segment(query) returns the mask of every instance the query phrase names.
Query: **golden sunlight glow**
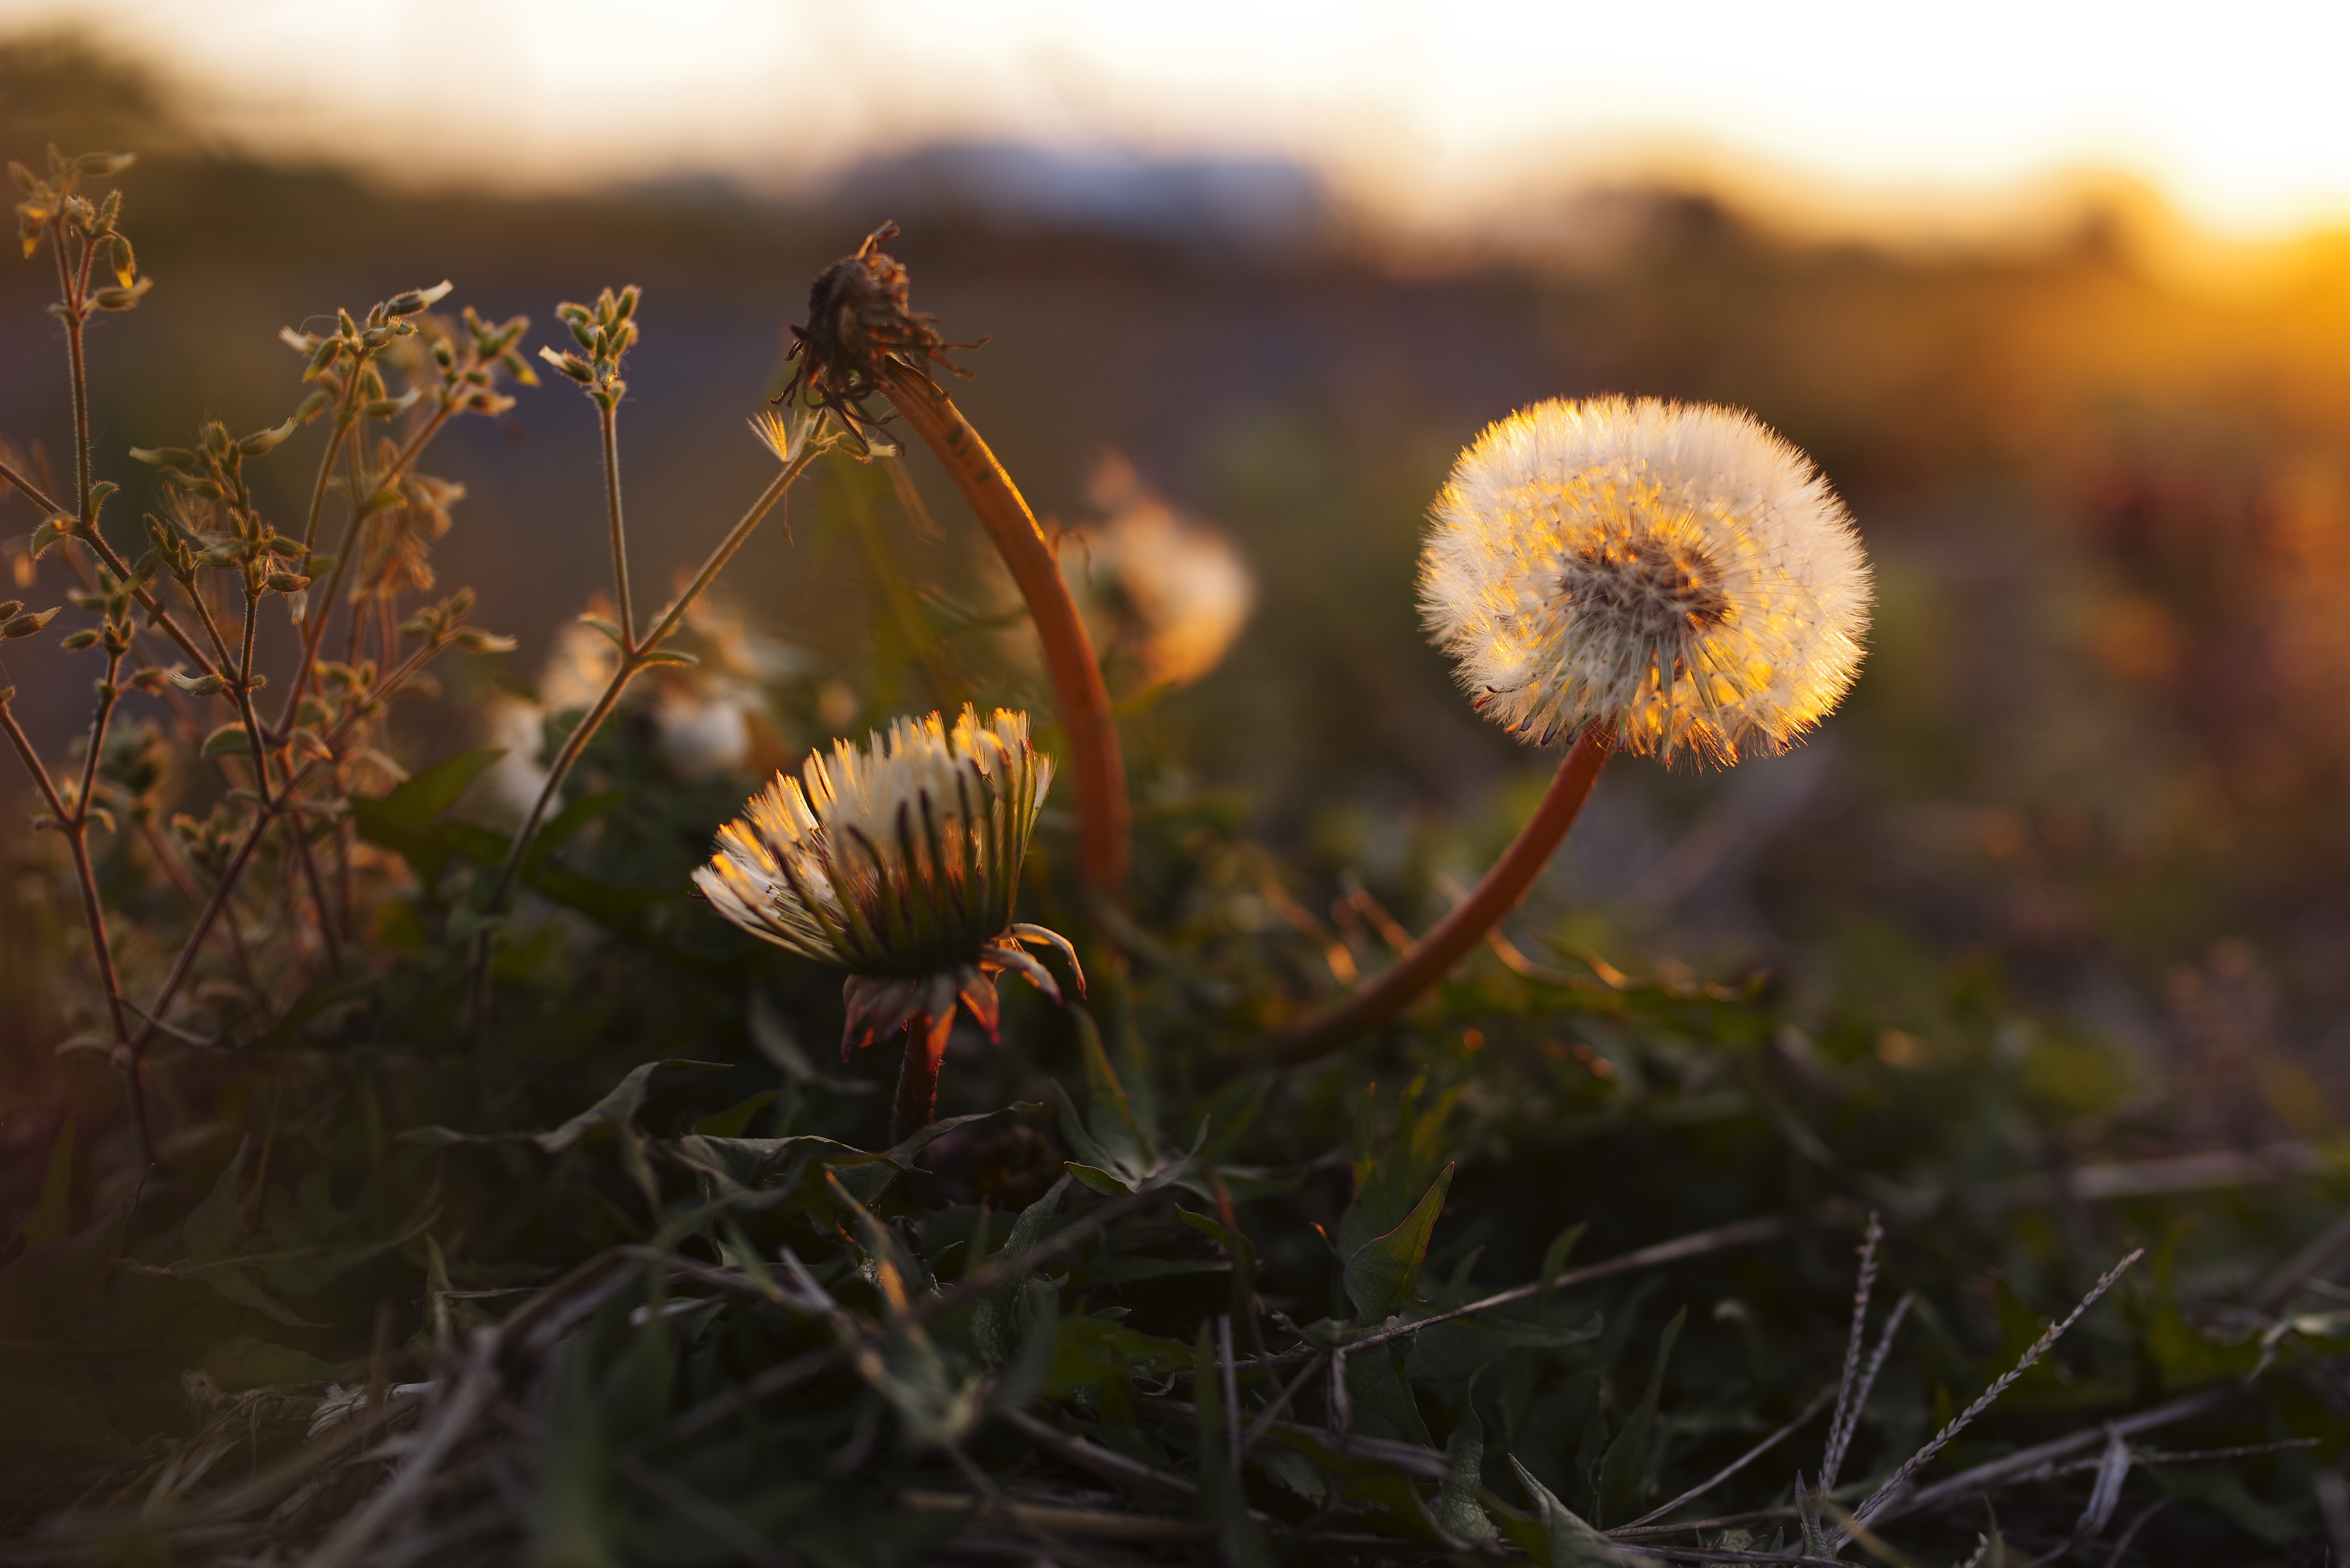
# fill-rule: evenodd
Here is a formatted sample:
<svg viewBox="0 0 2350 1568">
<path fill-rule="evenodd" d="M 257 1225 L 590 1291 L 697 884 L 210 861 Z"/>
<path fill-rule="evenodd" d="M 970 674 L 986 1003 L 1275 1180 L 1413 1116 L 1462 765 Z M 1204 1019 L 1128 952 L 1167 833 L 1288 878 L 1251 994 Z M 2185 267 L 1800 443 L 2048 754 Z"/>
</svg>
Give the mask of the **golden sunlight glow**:
<svg viewBox="0 0 2350 1568">
<path fill-rule="evenodd" d="M 1837 0 L 1440 4 L 1435 0 L 1203 0 L 1182 7 L 1063 0 L 860 0 L 853 5 L 752 0 L 240 0 L 200 7 L 153 0 L 0 0 L 0 25 L 81 24 L 177 69 L 233 135 L 271 150 L 352 154 L 411 176 L 460 172 L 491 183 L 598 182 L 691 168 L 777 187 L 814 181 L 859 157 L 943 139 L 1013 140 L 1099 152 L 1289 156 L 1327 172 L 1347 198 L 1409 221 L 1483 222 L 1536 179 L 1664 172 L 1844 192 L 1846 203 L 1971 199 L 2074 171 L 2103 170 L 2149 182 L 2199 223 L 2245 234 L 2350 218 L 2350 125 L 2337 114 L 2339 61 L 2350 56 L 2350 9 L 2251 0 L 2227 8 L 2069 0 L 1991 0 L 1958 9 Z"/>
</svg>

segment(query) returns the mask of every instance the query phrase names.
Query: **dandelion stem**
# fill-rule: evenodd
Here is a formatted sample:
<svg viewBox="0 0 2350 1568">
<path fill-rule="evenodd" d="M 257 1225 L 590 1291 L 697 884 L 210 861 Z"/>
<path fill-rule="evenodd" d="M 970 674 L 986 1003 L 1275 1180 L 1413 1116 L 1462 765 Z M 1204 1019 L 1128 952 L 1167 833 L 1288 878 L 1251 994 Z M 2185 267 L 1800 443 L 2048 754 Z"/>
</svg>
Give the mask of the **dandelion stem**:
<svg viewBox="0 0 2350 1568">
<path fill-rule="evenodd" d="M 1071 747 L 1079 822 L 1081 871 L 1095 893 L 1115 899 L 1123 886 L 1130 863 L 1130 815 L 1119 742 L 1097 659 L 1053 550 L 1033 513 L 999 461 L 950 398 L 920 373 L 891 362 L 879 372 L 881 390 L 948 472 L 988 533 L 1023 594 L 1039 638 Z"/>
<path fill-rule="evenodd" d="M 914 1027 L 910 1030 L 893 1105 L 890 1143 L 893 1148 L 933 1119 L 940 1071 L 954 1015 L 951 1006 L 942 1019 L 916 1018 Z"/>
<path fill-rule="evenodd" d="M 1398 961 L 1374 975 L 1340 1002 L 1288 1028 L 1276 1044 L 1276 1060 L 1287 1063 L 1309 1059 L 1387 1020 L 1439 980 L 1519 902 L 1576 819 L 1613 745 L 1613 732 L 1587 725 L 1576 739 L 1535 813 L 1492 869 L 1465 899 Z"/>
</svg>

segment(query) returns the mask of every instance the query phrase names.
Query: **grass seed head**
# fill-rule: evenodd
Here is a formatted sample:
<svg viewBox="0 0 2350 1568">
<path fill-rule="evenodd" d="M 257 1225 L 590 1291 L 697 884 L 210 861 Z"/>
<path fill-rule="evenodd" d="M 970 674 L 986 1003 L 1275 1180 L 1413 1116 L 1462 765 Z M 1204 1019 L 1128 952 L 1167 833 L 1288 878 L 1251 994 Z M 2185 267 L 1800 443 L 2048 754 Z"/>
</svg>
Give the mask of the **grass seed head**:
<svg viewBox="0 0 2350 1568">
<path fill-rule="evenodd" d="M 1419 578 L 1424 621 L 1482 711 L 1516 734 L 1544 742 L 1593 722 L 1613 726 L 1623 750 L 1724 763 L 1785 748 L 1834 709 L 1857 673 L 1871 594 L 1867 565 L 1847 513 L 1807 457 L 1742 410 L 1613 397 L 1539 403 L 1488 428 L 1461 456 L 1437 504 Z"/>
</svg>

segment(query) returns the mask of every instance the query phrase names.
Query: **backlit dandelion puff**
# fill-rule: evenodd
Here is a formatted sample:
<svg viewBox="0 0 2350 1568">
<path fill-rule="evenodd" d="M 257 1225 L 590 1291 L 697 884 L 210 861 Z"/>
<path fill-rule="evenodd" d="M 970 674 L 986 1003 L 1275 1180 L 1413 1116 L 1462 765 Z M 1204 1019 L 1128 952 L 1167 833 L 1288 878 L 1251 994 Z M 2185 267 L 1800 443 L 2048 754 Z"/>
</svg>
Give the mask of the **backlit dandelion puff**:
<svg viewBox="0 0 2350 1568">
<path fill-rule="evenodd" d="M 1834 709 L 1856 675 L 1870 594 L 1866 564 L 1846 513 L 1806 457 L 1744 412 L 1726 409 L 1610 398 L 1543 402 L 1488 428 L 1460 458 L 1437 504 L 1420 575 L 1421 608 L 1433 639 L 1453 657 L 1477 707 L 1518 734 L 1544 742 L 1566 733 L 1575 741 L 1533 815 L 1475 888 L 1403 954 L 1338 1002 L 1285 1029 L 1281 1054 L 1300 1060 L 1385 1021 L 1439 980 L 1519 903 L 1577 817 L 1607 756 L 1617 750 L 1724 763 L 1784 748 Z"/>
<path fill-rule="evenodd" d="M 1868 568 L 1846 512 L 1806 456 L 1743 411 L 1645 399 L 1545 401 L 1492 426 L 1463 453 L 1437 504 L 1419 585 L 1424 620 L 1482 711 L 1519 735 L 1545 742 L 1591 723 L 1612 728 L 1624 751 L 1722 763 L 1783 749 L 1833 710 L 1856 676 L 1870 597 Z"/>
<path fill-rule="evenodd" d="M 1026 948 L 1057 949 L 1083 985 L 1070 944 L 1046 928 L 1013 921 L 1019 875 L 1053 768 L 1030 742 L 1027 715 L 999 709 L 984 719 L 967 705 L 951 728 L 940 714 L 898 720 L 862 747 L 838 741 L 830 757 L 811 756 L 799 780 L 780 775 L 719 833 L 717 855 L 694 878 L 714 909 L 735 924 L 773 943 L 847 971 L 843 1055 L 904 1030 L 911 1030 L 898 1105 L 899 1138 L 930 1120 L 939 1063 L 958 1011 L 967 1012 L 993 1040 L 1001 1024 L 994 975 L 1015 971 L 1058 1002 L 1057 980 Z"/>
</svg>

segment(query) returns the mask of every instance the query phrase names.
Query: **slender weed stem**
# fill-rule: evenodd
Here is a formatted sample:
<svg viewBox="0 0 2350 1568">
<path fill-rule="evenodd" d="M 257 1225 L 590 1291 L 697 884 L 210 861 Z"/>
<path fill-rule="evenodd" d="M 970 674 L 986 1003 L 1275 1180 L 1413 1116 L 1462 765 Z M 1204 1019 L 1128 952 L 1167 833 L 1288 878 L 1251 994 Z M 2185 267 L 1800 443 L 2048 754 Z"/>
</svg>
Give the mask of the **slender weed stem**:
<svg viewBox="0 0 2350 1568">
<path fill-rule="evenodd" d="M 600 440 L 618 621 L 621 632 L 620 646 L 625 659 L 636 652 L 634 618 L 624 527 L 617 435 L 617 401 L 598 401 Z"/>
<path fill-rule="evenodd" d="M 1440 979 L 1522 899 L 1577 817 L 1613 745 L 1613 734 L 1587 726 L 1577 737 L 1534 815 L 1476 888 L 1401 959 L 1377 973 L 1337 1004 L 1291 1026 L 1277 1042 L 1276 1059 L 1288 1064 L 1312 1058 L 1386 1021 Z"/>
<path fill-rule="evenodd" d="M 687 612 L 819 452 L 820 444 L 811 440 L 799 454 L 787 462 L 711 554 L 698 572 L 646 635 L 626 649 L 600 695 L 567 738 L 549 766 L 547 776 L 501 866 L 484 908 L 492 911 L 504 911 L 512 897 L 534 840 L 574 766 L 637 675 L 658 659 L 660 648 L 682 622 Z M 491 998 L 489 959 L 493 936 L 485 931 L 476 939 L 471 963 L 472 1027 L 477 1036 L 486 1024 Z"/>
<path fill-rule="evenodd" d="M 1021 590 L 1036 629 L 1071 748 L 1079 823 L 1081 870 L 1088 886 L 1101 897 L 1115 898 L 1123 888 L 1131 859 L 1131 820 L 1119 742 L 1097 660 L 1053 549 L 1027 504 L 991 450 L 946 393 L 920 373 L 890 361 L 879 374 L 883 393 L 939 460 L 978 516 Z"/>
</svg>

